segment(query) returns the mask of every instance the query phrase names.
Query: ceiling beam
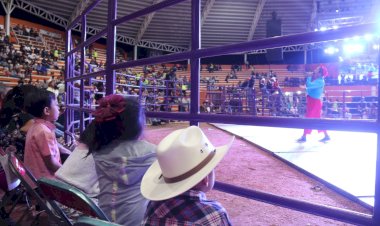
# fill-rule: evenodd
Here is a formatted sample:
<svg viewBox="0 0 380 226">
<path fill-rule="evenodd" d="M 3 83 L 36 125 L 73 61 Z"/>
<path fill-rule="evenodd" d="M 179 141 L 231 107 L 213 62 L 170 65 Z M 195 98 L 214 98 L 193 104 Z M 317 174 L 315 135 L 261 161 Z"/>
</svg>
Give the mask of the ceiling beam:
<svg viewBox="0 0 380 226">
<path fill-rule="evenodd" d="M 68 23 L 67 19 L 64 18 L 56 15 L 46 10 L 34 5 L 29 2 L 24 1 L 20 0 L 14 0 L 14 5 L 20 9 L 30 13 L 38 17 L 48 20 L 48 21 L 63 27 L 66 28 L 66 27 Z"/>
<path fill-rule="evenodd" d="M 312 31 L 316 28 L 318 27 L 317 24 L 317 1 L 315 0 L 313 0 L 312 10 L 310 18 L 310 21 L 307 28 L 307 31 Z"/>
<path fill-rule="evenodd" d="M 207 2 L 206 2 L 202 12 L 201 15 L 201 27 L 202 27 L 206 19 L 214 4 L 215 0 L 207 0 Z"/>
<path fill-rule="evenodd" d="M 79 0 L 79 1 L 72 13 L 69 19 L 69 21 L 70 23 L 76 19 L 89 4 L 95 0 Z"/>
<path fill-rule="evenodd" d="M 262 12 L 264 7 L 267 0 L 259 0 L 258 4 L 256 8 L 255 12 L 251 26 L 247 39 L 247 41 L 251 41 L 252 40 L 258 24 Z"/>
<path fill-rule="evenodd" d="M 52 13 L 47 10 L 34 5 L 29 2 L 21 0 L 14 0 L 14 5 L 20 9 L 39 17 L 47 20 L 48 21 L 58 25 L 66 29 L 68 25 L 68 20 Z M 133 38 L 122 35 L 116 35 L 117 42 L 119 42 L 131 45 L 136 45 L 142 47 L 155 49 L 170 52 L 182 52 L 188 50 L 187 48 L 161 43 L 150 41 L 143 40 L 137 41 Z M 101 29 L 96 28 L 92 26 L 87 26 L 87 34 L 94 35 L 101 31 Z M 77 24 L 71 29 L 81 32 L 81 24 Z M 0 0 L 1 3 L 7 0 Z"/>
<path fill-rule="evenodd" d="M 145 16 L 144 20 L 139 29 L 136 36 L 136 40 L 137 42 L 141 41 L 142 38 L 152 19 L 156 12 L 153 12 Z M 152 6 L 153 5 L 160 3 L 164 0 L 153 0 Z"/>
<path fill-rule="evenodd" d="M 215 0 L 207 0 L 201 13 L 200 30 L 204 24 L 206 19 L 214 4 Z M 191 40 L 189 44 L 189 49 L 191 49 Z"/>
</svg>

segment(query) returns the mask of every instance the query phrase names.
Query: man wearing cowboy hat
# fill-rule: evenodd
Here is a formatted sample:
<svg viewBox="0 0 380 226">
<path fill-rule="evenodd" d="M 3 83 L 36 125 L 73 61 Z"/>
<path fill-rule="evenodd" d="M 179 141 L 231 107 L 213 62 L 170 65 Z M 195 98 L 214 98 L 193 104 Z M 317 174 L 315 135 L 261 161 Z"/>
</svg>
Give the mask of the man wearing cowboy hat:
<svg viewBox="0 0 380 226">
<path fill-rule="evenodd" d="M 320 118 L 322 113 L 322 97 L 325 84 L 324 77 L 328 76 L 328 71 L 325 65 L 321 65 L 313 71 L 312 76 L 307 77 L 306 84 L 307 85 L 302 88 L 306 88 L 307 98 L 306 114 L 305 117 L 308 118 Z M 304 132 L 301 138 L 296 141 L 300 143 L 306 142 L 306 136 L 311 133 L 312 129 L 304 129 Z M 326 130 L 320 130 L 317 132 L 323 132 L 325 136 L 319 142 L 326 142 L 330 140 L 330 138 Z"/>
<path fill-rule="evenodd" d="M 157 159 L 147 171 L 142 179 L 141 188 L 141 192 L 143 196 L 151 201 L 148 206 L 142 225 L 231 225 L 226 210 L 222 207 L 220 203 L 206 199 L 205 192 L 209 191 L 213 188 L 215 179 L 214 169 L 230 148 L 234 138 L 226 145 L 219 147 L 214 147 L 199 127 L 192 126 L 185 129 L 176 130 L 163 139 L 157 147 Z"/>
</svg>

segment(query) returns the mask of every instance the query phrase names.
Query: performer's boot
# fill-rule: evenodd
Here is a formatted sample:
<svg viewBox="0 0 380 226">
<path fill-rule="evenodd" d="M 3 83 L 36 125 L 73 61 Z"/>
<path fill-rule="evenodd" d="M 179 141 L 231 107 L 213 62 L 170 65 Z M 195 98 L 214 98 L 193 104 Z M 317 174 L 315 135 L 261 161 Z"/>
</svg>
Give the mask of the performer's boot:
<svg viewBox="0 0 380 226">
<path fill-rule="evenodd" d="M 330 139 L 329 135 L 324 135 L 326 136 L 322 139 L 318 141 L 322 142 L 326 142 L 330 140 Z"/>
<path fill-rule="evenodd" d="M 301 138 L 297 139 L 298 144 L 299 143 L 303 143 L 306 142 L 306 137 L 304 134 Z"/>
</svg>

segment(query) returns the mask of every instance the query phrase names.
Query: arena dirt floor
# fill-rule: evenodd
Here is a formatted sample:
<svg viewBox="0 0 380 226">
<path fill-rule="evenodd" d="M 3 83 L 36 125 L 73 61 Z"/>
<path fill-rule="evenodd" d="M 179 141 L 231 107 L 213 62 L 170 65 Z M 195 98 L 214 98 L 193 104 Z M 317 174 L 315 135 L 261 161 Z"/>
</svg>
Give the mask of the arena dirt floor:
<svg viewBox="0 0 380 226">
<path fill-rule="evenodd" d="M 222 182 L 242 187 L 261 191 L 287 197 L 320 204 L 357 211 L 368 214 L 372 214 L 370 211 L 340 195 L 331 189 L 325 187 L 315 180 L 308 177 L 275 158 L 268 153 L 259 149 L 250 143 L 240 138 L 236 138 L 229 152 L 216 169 L 216 180 Z M 317 226 L 332 225 L 351 225 L 345 223 L 276 206 L 232 195 L 217 191 L 212 191 L 207 194 L 209 199 L 213 199 L 219 201 L 226 209 L 229 214 L 232 224 L 240 226 L 286 226 L 284 225 L 294 226 L 319 225 Z M 153 143 L 158 144 L 161 139 L 175 129 L 188 126 L 188 123 L 171 123 L 167 125 L 150 127 L 146 130 L 145 139 Z M 230 139 L 231 135 L 209 124 L 203 123 L 200 126 L 211 142 L 216 146 L 222 145 Z M 321 187 L 321 190 L 312 189 L 317 186 Z"/>
<path fill-rule="evenodd" d="M 316 181 L 295 170 L 266 152 L 259 149 L 248 142 L 239 138 L 236 138 L 229 152 L 216 169 L 216 180 L 222 182 L 278 195 L 345 209 L 371 214 L 370 211 L 340 195 L 332 190 L 325 187 Z M 228 194 L 214 190 L 206 194 L 208 198 L 219 201 L 226 209 L 229 214 L 232 224 L 236 226 L 314 226 L 337 225 L 351 225 L 349 224 L 340 222 L 268 204 Z M 144 139 L 156 144 L 163 138 L 173 130 L 186 127 L 189 123 L 172 123 L 158 126 L 148 126 L 144 134 Z M 211 142 L 216 146 L 222 145 L 231 138 L 230 134 L 205 123 L 201 123 L 201 127 Z M 23 210 L 25 210 L 25 205 L 19 205 L 12 218 L 16 220 Z M 30 225 L 33 218 L 32 216 L 26 216 L 20 225 Z M 48 225 L 46 216 L 41 216 L 38 226 Z M 311 189 L 316 186 L 321 186 L 321 190 Z"/>
</svg>

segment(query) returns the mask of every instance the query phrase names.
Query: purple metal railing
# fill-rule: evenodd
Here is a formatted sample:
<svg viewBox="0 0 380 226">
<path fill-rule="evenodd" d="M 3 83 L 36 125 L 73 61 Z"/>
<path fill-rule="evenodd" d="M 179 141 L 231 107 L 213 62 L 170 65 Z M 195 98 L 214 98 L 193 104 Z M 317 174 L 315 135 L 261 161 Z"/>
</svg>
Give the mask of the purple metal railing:
<svg viewBox="0 0 380 226">
<path fill-rule="evenodd" d="M 319 32 L 311 32 L 300 34 L 277 37 L 203 49 L 201 49 L 200 36 L 200 0 L 192 0 L 191 12 L 192 16 L 191 24 L 192 35 L 191 42 L 192 46 L 190 51 L 145 59 L 115 64 L 115 40 L 116 26 L 133 19 L 179 3 L 185 0 L 167 0 L 126 16 L 116 19 L 117 11 L 117 0 L 108 0 L 108 26 L 98 34 L 87 40 L 82 38 L 82 42 L 74 49 L 72 48 L 71 35 L 71 30 L 80 20 L 85 28 L 85 17 L 101 0 L 96 0 L 83 11 L 82 15 L 77 18 L 69 25 L 66 33 L 66 89 L 68 96 L 65 102 L 69 105 L 73 103 L 73 90 L 67 84 L 75 81 L 93 77 L 102 74 L 106 74 L 106 94 L 114 93 L 115 70 L 124 68 L 190 59 L 191 67 L 191 106 L 190 113 L 180 113 L 149 112 L 146 116 L 167 119 L 187 120 L 193 125 L 203 122 L 218 122 L 248 125 L 295 128 L 304 128 L 307 123 L 308 128 L 319 129 L 327 129 L 370 132 L 377 133 L 377 159 L 376 172 L 380 172 L 380 122 L 338 121 L 315 119 L 276 118 L 247 116 L 215 115 L 199 114 L 199 90 L 200 58 L 208 57 L 255 50 L 305 44 L 333 40 L 342 39 L 346 37 L 359 36 L 379 29 L 378 24 L 367 24 Z M 350 223 L 364 225 L 379 225 L 380 219 L 380 173 L 376 173 L 375 202 L 373 217 L 363 214 L 321 205 L 313 204 L 265 193 L 249 190 L 231 185 L 217 183 L 215 188 L 229 193 L 293 209 Z M 83 49 L 107 33 L 107 62 L 105 72 L 100 72 L 84 74 L 84 70 L 80 70 L 82 75 L 74 77 L 73 70 L 74 54 L 80 50 L 84 53 Z M 67 120 L 65 124 L 66 129 L 70 122 L 74 120 L 73 111 L 88 112 L 92 110 L 74 106 L 69 106 L 66 115 Z M 86 30 L 82 28 L 82 37 L 86 36 Z M 84 61 L 82 57 L 80 68 L 84 67 Z M 378 118 L 380 114 L 380 110 L 378 107 Z"/>
</svg>

